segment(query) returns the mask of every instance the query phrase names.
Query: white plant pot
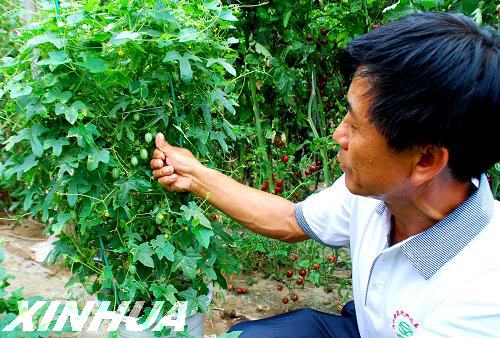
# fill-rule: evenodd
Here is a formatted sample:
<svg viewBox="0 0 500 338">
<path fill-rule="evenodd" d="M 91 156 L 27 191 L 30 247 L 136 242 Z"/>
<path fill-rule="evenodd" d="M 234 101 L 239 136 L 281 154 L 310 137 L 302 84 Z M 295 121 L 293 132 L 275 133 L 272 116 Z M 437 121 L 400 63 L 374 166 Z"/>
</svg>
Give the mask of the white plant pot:
<svg viewBox="0 0 500 338">
<path fill-rule="evenodd" d="M 191 336 L 198 337 L 203 337 L 205 333 L 204 324 L 204 319 L 205 315 L 202 313 L 195 313 L 186 317 L 185 322 L 188 328 L 188 332 Z M 151 338 L 155 337 L 155 332 L 150 330 L 156 325 L 152 325 L 149 330 L 139 331 L 131 331 L 126 329 L 125 320 L 123 320 L 118 329 L 118 336 L 122 338 Z M 213 285 L 211 282 L 208 286 L 209 292 L 207 295 L 208 299 L 207 306 L 209 305 L 213 297 Z M 176 333 L 172 327 L 171 335 L 164 336 L 160 336 L 166 338 L 176 338 Z M 175 317 L 178 314 L 173 314 Z"/>
</svg>

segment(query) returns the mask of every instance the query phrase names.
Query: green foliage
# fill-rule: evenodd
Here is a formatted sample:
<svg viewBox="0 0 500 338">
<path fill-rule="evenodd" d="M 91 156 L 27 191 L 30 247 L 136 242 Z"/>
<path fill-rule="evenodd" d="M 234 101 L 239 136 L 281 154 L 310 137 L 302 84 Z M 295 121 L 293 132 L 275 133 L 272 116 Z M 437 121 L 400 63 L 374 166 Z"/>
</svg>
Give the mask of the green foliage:
<svg viewBox="0 0 500 338">
<path fill-rule="evenodd" d="M 303 252 L 304 260 L 324 264 L 325 254 L 314 254 L 317 248 L 308 244 L 292 245 L 245 235 L 240 228 L 220 217 L 206 217 L 214 211 L 201 200 L 167 192 L 156 184 L 148 167 L 148 157 L 154 148 L 153 135 L 162 130 L 171 144 L 187 147 L 206 164 L 252 186 L 278 194 L 295 201 L 303 199 L 322 184 L 329 184 L 342 174 L 335 157 L 338 148 L 329 137 L 345 114 L 346 83 L 339 73 L 338 53 L 350 40 L 381 24 L 410 13 L 426 10 L 448 10 L 465 12 L 479 23 L 492 23 L 498 19 L 493 2 L 468 0 L 386 1 L 361 0 L 343 1 L 271 1 L 239 6 L 216 1 L 128 0 L 104 1 L 87 0 L 76 2 L 64 2 L 58 10 L 51 1 L 40 2 L 38 15 L 33 22 L 20 26 L 15 16 L 2 16 L 0 23 L 4 40 L 0 62 L 1 151 L 0 174 L 2 185 L 9 186 L 17 200 L 12 204 L 48 224 L 48 230 L 59 238 L 51 258 L 64 257 L 74 275 L 73 283 L 78 281 L 102 300 L 189 300 L 191 307 L 204 308 L 207 293 L 206 280 L 214 280 L 225 286 L 223 274 L 254 266 L 249 258 L 261 251 L 276 272 L 282 269 L 291 252 Z M 330 285 L 327 270 L 312 273 L 309 278 L 318 285 Z"/>
<path fill-rule="evenodd" d="M 77 3 L 64 3 L 59 14 L 51 1 L 42 3 L 35 24 L 26 25 L 14 42 L 20 47 L 18 54 L 4 57 L 0 62 L 4 83 L 2 87 L 6 108 L 3 114 L 4 148 L 2 166 L 2 180 L 22 182 L 22 208 L 48 224 L 48 230 L 59 238 L 51 259 L 61 256 L 66 259 L 77 281 L 104 300 L 146 300 L 165 299 L 172 303 L 179 299 L 187 299 L 197 307 L 205 304 L 208 280 L 221 280 L 220 270 L 234 265 L 226 251 L 225 244 L 232 239 L 226 236 L 221 223 L 211 222 L 204 216 L 207 206 L 201 201 L 182 202 L 180 196 L 168 193 L 157 185 L 148 168 L 148 154 L 154 147 L 151 135 L 162 129 L 174 145 L 184 142 L 196 153 L 204 155 L 222 150 L 227 152 L 237 138 L 233 131 L 227 129 L 226 115 L 235 113 L 236 99 L 230 79 L 236 75 L 233 64 L 236 55 L 227 42 L 234 19 L 229 10 L 218 3 L 163 1 L 117 1 L 100 3 L 91 0 Z M 218 143 L 206 143 L 208 137 L 217 139 Z"/>
</svg>

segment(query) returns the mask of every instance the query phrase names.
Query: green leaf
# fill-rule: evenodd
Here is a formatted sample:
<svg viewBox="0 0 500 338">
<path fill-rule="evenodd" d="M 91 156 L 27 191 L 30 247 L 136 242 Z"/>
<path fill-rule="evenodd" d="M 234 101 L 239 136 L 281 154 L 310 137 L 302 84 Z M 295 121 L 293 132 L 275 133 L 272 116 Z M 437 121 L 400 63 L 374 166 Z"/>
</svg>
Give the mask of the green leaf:
<svg viewBox="0 0 500 338">
<path fill-rule="evenodd" d="M 5 149 L 6 151 L 10 151 L 15 145 L 29 137 L 30 131 L 29 129 L 23 129 L 16 135 L 14 135 L 10 137 L 5 141 L 3 143 L 5 146 L 6 144 Z"/>
<path fill-rule="evenodd" d="M 444 5 L 444 1 L 442 0 L 415 0 L 415 3 L 418 4 L 422 5 L 426 10 L 430 10 L 439 8 L 439 7 Z"/>
<path fill-rule="evenodd" d="M 108 41 L 113 45 L 120 45 L 125 43 L 129 41 L 133 41 L 138 39 L 139 37 L 140 39 L 140 33 L 136 32 L 128 31 L 124 31 L 117 34 L 112 35 L 114 36 Z"/>
<path fill-rule="evenodd" d="M 47 110 L 45 106 L 40 103 L 35 103 L 37 104 L 29 104 L 26 108 L 26 119 L 28 120 L 32 118 L 33 116 L 40 115 L 44 118 L 48 117 L 47 116 Z"/>
<path fill-rule="evenodd" d="M 43 152 L 43 147 L 41 142 L 38 137 L 40 135 L 48 131 L 48 129 L 44 127 L 39 125 L 36 125 L 31 128 L 31 131 L 28 138 L 30 141 L 31 147 L 33 152 L 37 157 L 42 156 Z"/>
<path fill-rule="evenodd" d="M 0 160 L 0 181 L 2 181 L 5 169 L 7 167 L 4 162 L 1 162 Z"/>
<path fill-rule="evenodd" d="M 18 64 L 19 62 L 17 58 L 14 58 L 7 56 L 0 59 L 1 63 L 0 67 L 5 68 L 12 67 Z"/>
<path fill-rule="evenodd" d="M 199 267 L 206 276 L 207 277 L 212 280 L 217 280 L 217 276 L 213 268 L 203 263 L 204 264 L 200 264 Z"/>
<path fill-rule="evenodd" d="M 57 49 L 61 49 L 62 48 L 67 44 L 67 40 L 62 38 L 56 37 L 58 36 L 54 33 L 44 33 L 46 34 L 39 35 L 32 38 L 28 40 L 24 46 L 20 49 L 21 52 L 29 48 L 37 46 L 44 43 L 50 43 L 54 45 Z"/>
<path fill-rule="evenodd" d="M 88 55 L 84 57 L 84 62 L 76 62 L 75 64 L 80 66 L 88 70 L 92 73 L 98 73 L 103 72 L 109 69 L 108 65 L 106 63 L 103 59 L 99 58 L 94 58 Z"/>
<path fill-rule="evenodd" d="M 207 2 L 203 2 L 203 4 L 207 9 L 215 11 L 219 10 L 219 2 L 218 0 L 214 0 L 214 1 Z"/>
<path fill-rule="evenodd" d="M 178 291 L 172 284 L 165 285 L 161 284 L 153 283 L 149 289 L 153 294 L 157 301 L 158 300 L 163 298 L 166 299 L 170 304 L 174 305 L 177 301 L 177 297 L 176 299 L 175 294 L 179 292 Z"/>
<path fill-rule="evenodd" d="M 134 262 L 138 261 L 145 265 L 145 266 L 153 268 L 154 266 L 154 262 L 151 256 L 152 256 L 154 252 L 153 251 L 151 247 L 146 243 L 142 243 L 138 248 L 138 252 L 133 255 L 133 258 Z"/>
<path fill-rule="evenodd" d="M 56 115 L 59 115 L 64 114 L 64 115 L 66 119 L 69 123 L 73 124 L 77 121 L 78 117 L 78 114 L 79 110 L 86 109 L 86 105 L 82 102 L 80 101 L 76 101 L 69 107 L 62 103 L 57 103 L 55 107 L 55 111 Z"/>
<path fill-rule="evenodd" d="M 292 11 L 293 10 L 289 9 L 284 13 L 283 18 L 283 26 L 286 28 L 288 25 L 289 20 L 291 16 Z"/>
<path fill-rule="evenodd" d="M 235 114 L 236 112 L 231 101 L 227 98 L 227 94 L 219 88 L 215 88 L 210 94 L 211 101 L 213 102 L 215 101 L 219 101 L 230 113 Z"/>
<path fill-rule="evenodd" d="M 50 89 L 44 96 L 42 100 L 43 103 L 52 103 L 56 101 L 58 101 L 63 104 L 67 102 L 72 96 L 73 95 L 71 91 L 67 91 L 61 92 L 59 90 L 55 89 Z"/>
<path fill-rule="evenodd" d="M 191 223 L 194 226 L 201 224 L 205 227 L 211 229 L 211 223 L 201 211 L 199 207 L 195 203 L 191 201 L 188 205 L 183 205 L 182 204 L 181 209 L 183 212 L 183 217 L 188 221 L 192 220 Z"/>
<path fill-rule="evenodd" d="M 235 128 L 226 120 L 224 120 L 222 125 L 224 129 L 225 130 L 227 135 L 234 141 L 236 141 L 237 138 L 235 133 L 234 132 L 233 128 Z"/>
<path fill-rule="evenodd" d="M 151 244 L 155 249 L 155 251 L 158 256 L 160 260 L 164 257 L 166 257 L 169 261 L 173 262 L 174 261 L 174 257 L 175 247 L 170 243 L 165 241 L 165 239 L 164 235 L 158 235 L 155 239 L 151 240 Z"/>
<path fill-rule="evenodd" d="M 46 139 L 44 142 L 43 148 L 45 149 L 52 148 L 53 150 L 53 154 L 58 157 L 61 155 L 63 146 L 68 145 L 70 144 L 68 140 L 64 137 L 60 137 L 60 138 L 56 140 L 54 139 Z"/>
<path fill-rule="evenodd" d="M 24 129 L 17 135 L 13 135 L 7 140 L 2 144 L 6 144 L 5 150 L 10 151 L 15 145 L 23 140 L 28 139 L 30 142 L 33 153 L 37 156 L 41 156 L 43 153 L 43 148 L 38 136 L 48 131 L 48 129 L 39 125 L 35 125 L 30 129 Z"/>
<path fill-rule="evenodd" d="M 217 58 L 219 59 L 208 59 L 206 66 L 207 67 L 209 67 L 216 63 L 222 65 L 227 72 L 234 76 L 236 76 L 236 70 L 231 64 L 227 63 L 225 59 Z"/>
<path fill-rule="evenodd" d="M 27 172 L 33 168 L 39 163 L 36 159 L 36 154 L 32 154 L 27 157 L 26 157 L 21 165 L 15 166 L 5 170 L 4 175 L 6 179 L 10 178 L 15 172 L 18 180 L 20 180 L 23 174 Z"/>
<path fill-rule="evenodd" d="M 210 140 L 217 140 L 224 152 L 228 152 L 229 151 L 227 143 L 225 141 L 225 135 L 223 132 L 219 131 L 211 131 L 210 134 Z"/>
<path fill-rule="evenodd" d="M 180 76 L 183 82 L 188 83 L 191 81 L 193 74 L 192 69 L 190 64 L 190 60 L 199 61 L 201 60 L 197 57 L 187 52 L 181 56 L 177 51 L 171 51 L 166 54 L 162 62 L 178 61 L 180 69 Z"/>
<path fill-rule="evenodd" d="M 101 150 L 97 152 L 93 152 L 93 153 L 88 155 L 87 164 L 87 168 L 89 171 L 93 171 L 98 168 L 99 163 L 103 163 L 107 164 L 109 163 L 110 155 L 109 151 L 105 149 L 101 149 Z"/>
<path fill-rule="evenodd" d="M 71 213 L 59 213 L 57 217 L 57 222 L 51 226 L 51 229 L 56 236 L 60 234 L 62 231 L 65 224 L 66 223 L 71 219 L 73 218 Z"/>
<path fill-rule="evenodd" d="M 59 172 L 58 174 L 61 178 L 67 172 L 70 176 L 74 174 L 74 169 L 79 167 L 78 159 L 75 157 L 70 156 L 66 156 L 61 159 L 61 160 L 57 166 L 59 168 Z"/>
<path fill-rule="evenodd" d="M 483 21 L 481 8 L 477 7 L 471 14 L 473 18 L 477 25 L 482 25 Z"/>
<path fill-rule="evenodd" d="M 10 98 L 13 99 L 31 94 L 33 89 L 30 85 L 23 86 L 19 84 L 18 84 L 11 89 L 10 94 Z"/>
<path fill-rule="evenodd" d="M 69 26 L 74 26 L 80 22 L 85 18 L 84 14 L 85 13 L 80 11 L 73 14 L 67 16 L 66 18 L 66 22 L 68 25 Z"/>
<path fill-rule="evenodd" d="M 48 73 L 43 76 L 42 75 L 41 81 L 46 87 L 50 87 L 55 85 L 59 80 L 57 76 L 52 73 Z"/>
<path fill-rule="evenodd" d="M 210 243 L 210 238 L 214 235 L 213 231 L 204 227 L 196 227 L 192 229 L 192 231 L 198 241 L 204 248 L 208 248 L 208 247 Z"/>
<path fill-rule="evenodd" d="M 186 42 L 198 39 L 198 38 L 200 34 L 196 29 L 192 28 L 185 28 L 180 31 L 180 35 L 179 42 Z"/>
<path fill-rule="evenodd" d="M 201 312 L 206 312 L 208 303 L 208 296 L 204 295 L 197 296 L 197 291 L 191 287 L 186 290 L 178 293 L 178 295 L 187 301 L 188 301 L 188 306 L 187 313 L 190 314 L 195 308 L 199 308 Z"/>
<path fill-rule="evenodd" d="M 188 254 L 183 256 L 179 251 L 176 255 L 176 259 L 172 266 L 172 271 L 177 271 L 181 267 L 184 275 L 187 279 L 192 280 L 196 278 L 196 274 L 197 260 L 201 259 L 201 255 L 193 253 Z"/>
<path fill-rule="evenodd" d="M 78 181 L 76 180 L 71 180 L 68 185 L 68 194 L 67 198 L 68 204 L 70 207 L 74 207 L 78 199 Z"/>
<path fill-rule="evenodd" d="M 272 56 L 270 52 L 262 45 L 260 43 L 256 42 L 255 44 L 255 48 L 256 52 L 265 56 L 266 57 L 271 58 Z"/>
<path fill-rule="evenodd" d="M 118 194 L 117 192 L 118 202 L 121 204 L 129 201 L 129 193 L 131 190 L 138 191 L 145 191 L 151 187 L 150 182 L 145 180 L 141 178 L 133 178 L 127 181 L 123 178 L 114 183 L 115 186 L 119 187 Z"/>
<path fill-rule="evenodd" d="M 219 14 L 220 19 L 227 21 L 232 21 L 230 22 L 238 21 L 237 17 L 234 16 L 231 10 L 227 8 L 223 8 L 221 11 L 220 16 Z"/>
<path fill-rule="evenodd" d="M 56 51 L 54 52 L 49 52 L 49 58 L 47 59 L 42 60 L 37 63 L 40 65 L 49 65 L 49 67 L 52 71 L 56 69 L 58 65 L 69 63 L 71 61 L 68 57 L 67 53 L 64 51 Z"/>
<path fill-rule="evenodd" d="M 86 148 L 86 145 L 90 146 L 94 146 L 94 136 L 99 137 L 100 134 L 95 125 L 89 124 L 83 125 L 81 124 L 76 127 L 71 128 L 68 132 L 68 137 L 76 137 L 78 145 L 82 148 Z"/>
<path fill-rule="evenodd" d="M 56 179 L 54 176 L 48 186 L 48 193 L 46 193 L 42 206 L 42 221 L 45 222 L 49 219 L 50 211 L 53 211 L 53 202 L 55 194 L 58 188 L 58 184 Z"/>
</svg>

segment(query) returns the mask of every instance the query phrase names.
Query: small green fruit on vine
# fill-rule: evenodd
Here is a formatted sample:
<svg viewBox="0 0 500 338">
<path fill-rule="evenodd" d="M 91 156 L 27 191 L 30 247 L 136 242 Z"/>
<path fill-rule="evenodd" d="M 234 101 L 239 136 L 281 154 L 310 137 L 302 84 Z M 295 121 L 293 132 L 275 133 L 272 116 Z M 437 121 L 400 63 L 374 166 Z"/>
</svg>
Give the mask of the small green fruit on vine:
<svg viewBox="0 0 500 338">
<path fill-rule="evenodd" d="M 138 158 L 136 156 L 132 156 L 130 161 L 133 166 L 137 166 L 139 161 L 138 162 Z"/>
<path fill-rule="evenodd" d="M 133 120 L 137 122 L 138 121 L 140 120 L 140 115 L 139 113 L 135 113 L 133 116 Z"/>
<path fill-rule="evenodd" d="M 150 143 L 151 142 L 153 138 L 152 134 L 148 132 L 148 134 L 147 132 L 144 136 L 145 141 L 148 143 Z"/>
<path fill-rule="evenodd" d="M 113 168 L 112 172 L 112 176 L 114 179 L 118 179 L 120 175 L 119 169 L 115 167 L 116 168 Z"/>
<path fill-rule="evenodd" d="M 148 157 L 148 153 L 146 149 L 142 148 L 140 151 L 140 157 L 142 160 L 146 160 Z"/>
</svg>

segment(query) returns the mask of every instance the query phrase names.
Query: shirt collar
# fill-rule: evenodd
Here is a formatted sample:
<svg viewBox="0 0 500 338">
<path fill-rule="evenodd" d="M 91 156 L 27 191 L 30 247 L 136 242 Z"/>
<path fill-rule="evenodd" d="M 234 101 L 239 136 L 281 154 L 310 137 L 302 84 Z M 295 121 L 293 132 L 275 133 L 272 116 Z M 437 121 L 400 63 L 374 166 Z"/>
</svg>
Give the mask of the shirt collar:
<svg viewBox="0 0 500 338">
<path fill-rule="evenodd" d="M 431 278 L 440 268 L 454 257 L 481 232 L 490 221 L 493 214 L 493 205 L 494 199 L 490 190 L 486 175 L 482 174 L 479 183 L 478 189 L 462 204 L 440 221 L 426 230 L 410 238 L 401 244 L 400 248 L 407 258 L 422 276 L 426 279 Z M 376 209 L 376 213 L 383 214 L 386 208 L 383 202 Z"/>
</svg>

